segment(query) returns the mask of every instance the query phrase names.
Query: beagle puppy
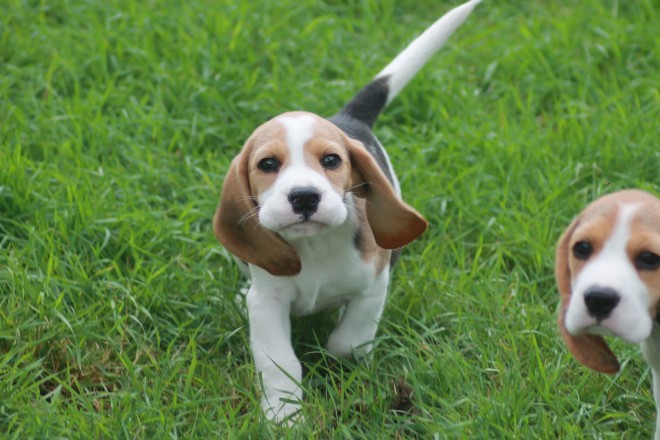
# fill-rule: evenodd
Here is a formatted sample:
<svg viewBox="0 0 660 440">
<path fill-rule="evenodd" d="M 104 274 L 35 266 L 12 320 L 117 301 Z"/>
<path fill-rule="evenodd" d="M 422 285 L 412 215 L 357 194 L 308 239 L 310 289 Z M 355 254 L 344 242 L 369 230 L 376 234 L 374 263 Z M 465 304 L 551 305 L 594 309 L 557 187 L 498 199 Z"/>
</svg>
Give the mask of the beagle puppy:
<svg viewBox="0 0 660 440">
<path fill-rule="evenodd" d="M 645 358 L 651 367 L 653 378 L 653 389 L 656 406 L 660 401 L 660 333 L 658 303 L 660 299 L 660 199 L 646 192 L 635 190 L 624 190 L 604 196 L 589 205 L 570 225 L 559 240 L 556 253 L 556 278 L 561 299 L 561 304 L 558 322 L 562 336 L 575 358 L 589 368 L 612 375 L 620 370 L 620 364 L 601 335 L 616 336 L 630 343 L 640 344 Z M 660 412 L 656 424 L 655 440 L 660 440 Z"/>
<path fill-rule="evenodd" d="M 220 202 L 214 218 L 214 233 L 222 245 L 233 254 L 252 281 L 246 299 L 250 329 L 251 348 L 257 372 L 261 374 L 263 389 L 262 408 L 269 419 L 282 421 L 297 413 L 300 407 L 302 369 L 290 342 L 290 315 L 307 315 L 329 308 L 341 308 L 340 318 L 328 341 L 328 351 L 339 356 L 363 356 L 370 352 L 385 302 L 391 269 L 402 247 L 416 239 L 427 227 L 427 221 L 401 199 L 401 191 L 387 153 L 370 130 L 381 111 L 462 23 L 480 0 L 473 0 L 446 14 L 415 40 L 335 115 L 326 119 L 311 113 L 296 111 L 277 116 L 256 129 L 232 162 L 223 184 Z"/>
</svg>

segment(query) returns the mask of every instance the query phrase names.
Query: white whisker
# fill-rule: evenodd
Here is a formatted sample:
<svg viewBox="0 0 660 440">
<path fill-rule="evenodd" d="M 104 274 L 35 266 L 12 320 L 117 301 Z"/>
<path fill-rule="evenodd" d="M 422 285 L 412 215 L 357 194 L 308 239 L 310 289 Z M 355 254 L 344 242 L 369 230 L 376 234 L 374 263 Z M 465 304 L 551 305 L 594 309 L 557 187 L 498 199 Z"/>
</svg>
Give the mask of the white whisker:
<svg viewBox="0 0 660 440">
<path fill-rule="evenodd" d="M 237 226 L 241 226 L 244 222 L 254 217 L 257 217 L 260 207 L 256 206 L 245 214 L 245 215 L 241 217 L 237 223 Z"/>
<path fill-rule="evenodd" d="M 352 186 L 345 190 L 345 193 L 352 192 L 357 188 L 361 187 L 362 186 L 366 186 L 370 185 L 370 182 L 364 182 Z"/>
</svg>

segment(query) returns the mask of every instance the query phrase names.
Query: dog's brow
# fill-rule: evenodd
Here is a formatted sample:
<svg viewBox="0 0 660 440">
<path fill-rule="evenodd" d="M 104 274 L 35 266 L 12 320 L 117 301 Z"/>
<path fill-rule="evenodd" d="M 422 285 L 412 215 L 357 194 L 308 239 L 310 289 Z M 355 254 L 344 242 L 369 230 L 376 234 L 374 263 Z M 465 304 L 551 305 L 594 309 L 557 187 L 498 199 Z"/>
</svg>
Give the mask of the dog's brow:
<svg viewBox="0 0 660 440">
<path fill-rule="evenodd" d="M 315 121 L 312 116 L 303 114 L 296 116 L 285 116 L 278 118 L 285 130 L 285 140 L 291 155 L 291 165 L 304 165 L 304 144 L 314 136 L 314 125 Z"/>
<path fill-rule="evenodd" d="M 631 233 L 631 223 L 632 217 L 637 208 L 637 205 L 623 205 L 619 211 L 615 226 L 610 236 L 605 245 L 605 249 L 612 249 L 612 251 L 625 254 L 625 250 Z"/>
</svg>

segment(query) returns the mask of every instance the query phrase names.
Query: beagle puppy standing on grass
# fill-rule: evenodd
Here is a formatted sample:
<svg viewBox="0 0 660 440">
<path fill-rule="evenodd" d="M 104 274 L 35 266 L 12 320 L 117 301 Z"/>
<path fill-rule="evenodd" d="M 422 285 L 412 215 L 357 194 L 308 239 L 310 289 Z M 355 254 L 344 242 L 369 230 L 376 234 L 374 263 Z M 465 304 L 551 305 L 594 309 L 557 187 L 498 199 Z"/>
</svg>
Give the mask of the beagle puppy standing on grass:
<svg viewBox="0 0 660 440">
<path fill-rule="evenodd" d="M 339 356 L 364 356 L 370 351 L 385 302 L 391 269 L 402 247 L 416 239 L 427 227 L 426 219 L 402 200 L 399 185 L 386 152 L 370 130 L 382 110 L 463 22 L 480 0 L 472 0 L 446 14 L 415 40 L 335 115 L 328 119 L 307 112 L 289 112 L 273 118 L 256 129 L 232 163 L 224 181 L 220 202 L 214 218 L 215 236 L 250 275 L 251 285 L 246 296 L 252 354 L 263 385 L 262 407 L 269 419 L 283 421 L 300 410 L 302 369 L 290 341 L 290 315 L 306 315 L 331 307 L 342 307 L 340 318 L 328 341 L 328 351 Z"/>
<path fill-rule="evenodd" d="M 646 192 L 635 190 L 624 190 L 604 196 L 592 203 L 572 222 L 559 241 L 556 254 L 556 277 L 561 298 L 561 306 L 558 321 L 561 333 L 569 349 L 578 361 L 590 368 L 603 373 L 615 374 L 621 366 L 601 335 L 616 336 L 630 343 L 640 344 L 645 358 L 651 367 L 653 378 L 653 391 L 657 407 L 660 402 L 660 333 L 658 304 L 660 300 L 660 199 Z M 660 440 L 660 412 L 656 422 L 655 440 Z"/>
</svg>

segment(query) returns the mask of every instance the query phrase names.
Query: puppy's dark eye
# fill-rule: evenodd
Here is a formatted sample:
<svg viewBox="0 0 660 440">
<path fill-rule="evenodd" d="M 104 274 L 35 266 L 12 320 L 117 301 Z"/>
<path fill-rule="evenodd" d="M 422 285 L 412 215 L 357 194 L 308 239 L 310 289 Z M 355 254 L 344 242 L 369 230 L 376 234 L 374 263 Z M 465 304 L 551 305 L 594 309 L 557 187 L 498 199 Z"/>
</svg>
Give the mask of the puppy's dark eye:
<svg viewBox="0 0 660 440">
<path fill-rule="evenodd" d="M 660 267 L 660 256 L 654 253 L 650 252 L 641 252 L 635 259 L 635 263 L 636 267 L 640 270 L 654 270 Z"/>
<path fill-rule="evenodd" d="M 576 243 L 573 247 L 573 253 L 576 258 L 580 260 L 586 260 L 593 254 L 593 249 L 590 243 L 583 241 L 581 241 Z"/>
<path fill-rule="evenodd" d="M 276 158 L 271 157 L 265 158 L 260 160 L 257 165 L 260 170 L 268 173 L 271 172 L 277 172 L 280 166 L 280 162 Z"/>
<path fill-rule="evenodd" d="M 332 170 L 336 169 L 340 166 L 342 161 L 340 157 L 336 154 L 326 154 L 321 160 L 321 164 L 325 169 L 329 169 Z"/>
</svg>

